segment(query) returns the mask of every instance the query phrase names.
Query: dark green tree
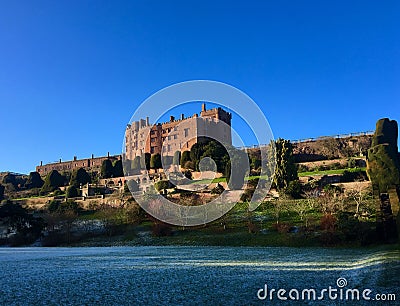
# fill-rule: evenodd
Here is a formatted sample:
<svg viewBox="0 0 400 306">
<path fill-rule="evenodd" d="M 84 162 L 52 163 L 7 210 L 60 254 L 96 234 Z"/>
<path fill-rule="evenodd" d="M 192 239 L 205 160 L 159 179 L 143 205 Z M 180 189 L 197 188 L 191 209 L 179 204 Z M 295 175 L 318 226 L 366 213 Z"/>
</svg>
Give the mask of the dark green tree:
<svg viewBox="0 0 400 306">
<path fill-rule="evenodd" d="M 224 170 L 225 175 L 229 188 L 232 189 L 237 190 L 242 188 L 244 184 L 244 179 L 249 168 L 248 156 L 246 152 L 244 151 L 233 148 L 229 148 L 230 158 L 226 163 Z"/>
<path fill-rule="evenodd" d="M 53 191 L 64 185 L 65 179 L 57 170 L 53 170 L 49 173 L 48 173 L 46 177 L 43 185 L 41 189 L 41 194 L 45 194 Z"/>
<path fill-rule="evenodd" d="M 184 168 L 185 168 L 185 164 L 189 161 L 191 161 L 191 152 L 189 151 L 184 151 L 182 154 L 180 162 L 181 167 Z"/>
<path fill-rule="evenodd" d="M 399 189 L 400 183 L 400 163 L 398 155 L 397 139 L 398 127 L 396 121 L 385 118 L 379 120 L 376 125 L 376 130 L 372 142 L 372 147 L 368 150 L 367 167 L 367 173 L 373 185 L 375 190 L 377 190 L 381 193 L 387 192 L 390 188 L 395 188 Z"/>
<path fill-rule="evenodd" d="M 274 180 L 275 184 L 278 189 L 284 189 L 288 186 L 290 182 L 298 179 L 297 168 L 294 161 L 292 143 L 291 145 L 290 141 L 279 138 L 275 143 L 276 155 L 276 164 Z"/>
<path fill-rule="evenodd" d="M 13 241 L 18 241 L 17 244 L 22 244 L 31 243 L 39 237 L 44 225 L 43 220 L 40 218 L 35 217 L 19 204 L 14 203 L 9 200 L 5 200 L 1 202 L 0 209 L 0 219 L 3 224 L 7 226 L 9 231 L 11 232 L 15 231 L 17 233 L 13 236 L 16 236 L 20 238 Z"/>
<path fill-rule="evenodd" d="M 82 186 L 88 183 L 91 183 L 91 178 L 89 174 L 87 173 L 85 169 L 81 168 L 79 168 L 72 173 L 69 184 L 78 188 L 82 185 Z"/>
<path fill-rule="evenodd" d="M 40 188 L 43 186 L 44 182 L 41 177 L 39 173 L 37 172 L 30 172 L 27 182 L 25 183 L 25 187 L 29 189 L 32 188 Z"/>
<path fill-rule="evenodd" d="M 378 237 L 381 241 L 391 242 L 397 240 L 400 230 L 395 223 L 400 221 L 400 216 L 397 212 L 397 216 L 392 213 L 398 210 L 399 204 L 398 198 L 400 194 L 400 162 L 397 144 L 398 132 L 398 126 L 396 121 L 385 118 L 378 120 L 372 142 L 372 147 L 368 150 L 367 163 L 367 173 L 372 183 L 374 192 L 378 194 L 380 199 L 376 218 L 377 224 L 376 228 Z M 397 196 L 389 197 L 390 190 L 396 190 Z"/>
<path fill-rule="evenodd" d="M 5 184 L 11 184 L 15 187 L 13 188 L 17 188 L 17 184 L 16 177 L 15 175 L 11 173 L 7 173 L 3 178 L 3 179 L 2 183 Z"/>
<path fill-rule="evenodd" d="M 113 165 L 113 177 L 122 177 L 124 176 L 123 169 L 122 160 L 116 160 Z"/>
<path fill-rule="evenodd" d="M 224 173 L 226 164 L 225 165 L 224 158 L 227 155 L 229 159 L 229 156 L 227 151 L 224 146 L 220 143 L 216 141 L 210 141 L 206 143 L 205 144 L 203 148 L 203 153 L 200 158 L 197 162 L 196 164 L 196 168 L 198 171 L 198 164 L 201 160 L 202 158 L 207 157 L 211 158 L 215 163 L 217 167 L 217 172 Z"/>
<path fill-rule="evenodd" d="M 124 174 L 129 175 L 131 175 L 133 171 L 132 170 L 132 161 L 127 159 L 126 158 L 123 162 L 123 170 Z"/>
<path fill-rule="evenodd" d="M 140 156 L 136 156 L 133 160 L 132 163 L 132 170 L 133 174 L 138 174 L 140 173 L 141 165 L 141 160 Z"/>
<path fill-rule="evenodd" d="M 181 153 L 180 151 L 176 151 L 174 154 L 173 159 L 173 165 L 175 165 L 179 166 L 181 157 Z"/>
<path fill-rule="evenodd" d="M 68 187 L 66 193 L 66 197 L 69 198 L 74 198 L 79 196 L 78 190 L 76 186 L 74 185 L 72 185 Z"/>
<path fill-rule="evenodd" d="M 198 164 L 200 161 L 200 160 L 204 153 L 204 147 L 206 143 L 207 142 L 201 142 L 203 143 L 198 142 L 193 145 L 190 150 L 190 160 L 194 163 L 196 170 L 198 165 Z M 182 166 L 182 162 L 183 156 L 182 154 L 181 162 L 181 166 Z M 187 161 L 186 160 L 183 164 L 183 166 L 184 166 Z M 185 151 L 182 153 L 185 154 Z"/>
<path fill-rule="evenodd" d="M 149 170 L 150 168 L 150 166 L 151 154 L 146 152 L 146 153 L 143 154 L 141 158 L 141 169 L 144 169 Z"/>
<path fill-rule="evenodd" d="M 153 169 L 158 169 L 162 168 L 161 157 L 161 156 L 158 152 L 157 154 L 153 154 L 151 157 L 150 164 L 150 168 Z"/>
<path fill-rule="evenodd" d="M 174 186 L 169 180 L 161 180 L 157 182 L 156 182 L 154 186 L 157 191 L 165 190 L 171 188 L 175 187 Z"/>
<path fill-rule="evenodd" d="M 0 201 L 4 199 L 4 193 L 5 187 L 4 186 L 0 184 Z"/>
<path fill-rule="evenodd" d="M 113 175 L 113 167 L 112 163 L 110 159 L 107 159 L 103 161 L 101 167 L 101 177 L 104 178 L 111 178 Z"/>
</svg>

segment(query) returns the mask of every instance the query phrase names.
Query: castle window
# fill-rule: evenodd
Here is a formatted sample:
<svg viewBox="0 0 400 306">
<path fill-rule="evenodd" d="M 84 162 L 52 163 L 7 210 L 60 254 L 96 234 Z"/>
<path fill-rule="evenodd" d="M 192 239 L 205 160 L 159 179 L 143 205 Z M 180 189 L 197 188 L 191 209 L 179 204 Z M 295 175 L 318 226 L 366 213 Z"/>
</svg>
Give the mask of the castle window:
<svg viewBox="0 0 400 306">
<path fill-rule="evenodd" d="M 188 137 L 189 133 L 189 128 L 185 128 L 184 131 L 184 137 Z"/>
<path fill-rule="evenodd" d="M 174 140 L 175 139 L 179 138 L 177 136 L 179 135 L 175 134 L 174 136 Z"/>
</svg>

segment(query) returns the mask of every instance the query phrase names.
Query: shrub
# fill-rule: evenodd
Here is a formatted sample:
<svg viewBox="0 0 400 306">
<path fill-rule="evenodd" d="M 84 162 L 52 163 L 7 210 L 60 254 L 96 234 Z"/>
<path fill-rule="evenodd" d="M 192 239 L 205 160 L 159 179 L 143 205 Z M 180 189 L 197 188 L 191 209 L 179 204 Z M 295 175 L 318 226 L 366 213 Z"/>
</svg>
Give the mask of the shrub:
<svg viewBox="0 0 400 306">
<path fill-rule="evenodd" d="M 351 157 L 352 158 L 349 158 L 347 162 L 348 166 L 348 168 L 355 168 L 357 165 L 357 160 L 355 158 Z"/>
<path fill-rule="evenodd" d="M 139 187 L 138 183 L 134 180 L 130 180 L 127 182 L 127 186 L 131 192 L 134 192 L 139 191 Z"/>
<path fill-rule="evenodd" d="M 73 185 L 72 185 L 68 187 L 66 192 L 66 196 L 67 198 L 71 198 L 78 197 L 78 192 L 77 188 Z"/>
<path fill-rule="evenodd" d="M 254 191 L 254 189 L 252 189 L 246 188 L 242 194 L 240 198 L 240 201 L 243 202 L 249 202 L 251 199 L 253 195 Z"/>
<path fill-rule="evenodd" d="M 4 196 L 4 192 L 5 188 L 4 186 L 0 184 L 0 201 L 3 200 Z"/>
<path fill-rule="evenodd" d="M 180 163 L 181 157 L 181 153 L 180 151 L 176 151 L 174 154 L 173 159 L 173 165 L 179 165 Z"/>
<path fill-rule="evenodd" d="M 309 170 L 309 168 L 305 165 L 301 164 L 297 164 L 297 168 L 298 172 L 308 172 Z"/>
<path fill-rule="evenodd" d="M 326 214 L 321 217 L 320 226 L 322 230 L 330 232 L 334 232 L 336 228 L 336 224 L 337 220 L 332 214 Z"/>
<path fill-rule="evenodd" d="M 53 191 L 64 185 L 64 177 L 56 170 L 52 170 L 46 177 L 45 181 L 42 187 L 40 192 L 41 194 L 45 194 Z"/>
<path fill-rule="evenodd" d="M 183 174 L 187 179 L 192 180 L 193 176 L 192 178 L 192 171 L 188 169 L 184 171 L 183 170 Z"/>
<path fill-rule="evenodd" d="M 184 151 L 181 156 L 180 163 L 180 164 L 182 168 L 186 168 L 186 163 L 192 160 L 191 159 L 190 151 Z"/>
<path fill-rule="evenodd" d="M 122 177 L 124 176 L 122 160 L 116 160 L 113 164 L 113 170 L 112 168 L 113 176 L 114 177 Z"/>
<path fill-rule="evenodd" d="M 41 178 L 39 173 L 37 172 L 30 172 L 27 182 L 25 183 L 25 187 L 29 189 L 32 188 L 40 188 L 43 186 L 44 182 Z"/>
<path fill-rule="evenodd" d="M 107 159 L 105 160 L 103 160 L 101 167 L 101 177 L 104 178 L 109 178 L 113 176 L 113 166 L 111 160 Z"/>
<path fill-rule="evenodd" d="M 361 170 L 359 171 L 351 171 L 345 170 L 347 171 L 344 171 L 342 176 L 341 178 L 341 182 L 350 182 L 359 181 L 363 181 L 367 180 L 367 176 L 366 172 Z"/>
<path fill-rule="evenodd" d="M 218 183 L 217 184 L 211 191 L 211 194 L 218 194 L 218 195 L 223 193 L 225 189 L 224 190 L 223 186 Z"/>
<path fill-rule="evenodd" d="M 91 182 L 91 180 L 90 176 L 86 171 L 85 169 L 81 168 L 78 169 L 72 173 L 70 180 L 70 185 L 75 187 L 78 188 L 82 185 L 84 185 Z"/>
<path fill-rule="evenodd" d="M 153 169 L 158 169 L 162 168 L 161 155 L 158 153 L 152 155 L 150 161 L 150 168 Z"/>
<path fill-rule="evenodd" d="M 192 161 L 187 161 L 185 164 L 184 168 L 186 169 L 195 170 L 195 163 Z"/>
<path fill-rule="evenodd" d="M 288 185 L 285 189 L 284 191 L 285 193 L 286 194 L 295 199 L 297 199 L 301 198 L 302 190 L 302 186 L 299 180 L 293 180 L 295 181 L 290 181 Z"/>
<path fill-rule="evenodd" d="M 156 190 L 159 191 L 172 188 L 175 186 L 168 180 L 162 180 L 157 182 L 156 181 L 155 186 L 154 184 Z"/>
</svg>

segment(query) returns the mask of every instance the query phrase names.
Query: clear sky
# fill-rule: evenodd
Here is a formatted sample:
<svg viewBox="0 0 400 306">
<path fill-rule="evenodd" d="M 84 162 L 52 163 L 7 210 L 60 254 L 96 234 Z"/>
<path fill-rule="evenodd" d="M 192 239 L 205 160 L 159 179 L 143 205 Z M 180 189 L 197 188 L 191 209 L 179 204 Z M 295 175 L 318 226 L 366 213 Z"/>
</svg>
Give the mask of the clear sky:
<svg viewBox="0 0 400 306">
<path fill-rule="evenodd" d="M 374 130 L 377 118 L 388 117 L 400 121 L 400 1 L 141 1 L 5 1 L 0 1 L 0 171 L 8 170 L 25 173 L 33 170 L 38 163 L 72 159 L 74 155 L 83 158 L 92 155 L 117 154 L 121 152 L 124 130 L 136 107 L 149 96 L 166 86 L 187 80 L 206 79 L 228 83 L 247 93 L 263 110 L 276 137 L 295 139 L 369 130 Z"/>
</svg>

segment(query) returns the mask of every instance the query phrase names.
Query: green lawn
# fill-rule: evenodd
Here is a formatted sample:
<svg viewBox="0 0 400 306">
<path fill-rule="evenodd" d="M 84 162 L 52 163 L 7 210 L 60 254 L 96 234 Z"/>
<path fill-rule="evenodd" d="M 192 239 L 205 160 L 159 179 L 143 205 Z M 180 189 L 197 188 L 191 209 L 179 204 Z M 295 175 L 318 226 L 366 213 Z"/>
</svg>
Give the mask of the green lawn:
<svg viewBox="0 0 400 306">
<path fill-rule="evenodd" d="M 342 174 L 345 172 L 343 171 L 355 172 L 364 171 L 367 169 L 364 167 L 362 168 L 355 168 L 339 169 L 331 170 L 315 171 L 303 172 L 299 172 L 298 175 L 300 177 L 316 175 L 325 175 Z"/>
</svg>

